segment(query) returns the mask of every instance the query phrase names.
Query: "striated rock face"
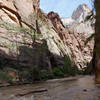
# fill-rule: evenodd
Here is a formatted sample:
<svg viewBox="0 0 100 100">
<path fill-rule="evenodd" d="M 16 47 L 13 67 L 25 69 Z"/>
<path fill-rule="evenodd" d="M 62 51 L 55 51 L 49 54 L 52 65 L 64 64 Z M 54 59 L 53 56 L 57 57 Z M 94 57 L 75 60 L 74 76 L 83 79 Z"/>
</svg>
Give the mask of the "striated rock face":
<svg viewBox="0 0 100 100">
<path fill-rule="evenodd" d="M 0 62 L 1 64 L 3 60 L 4 61 L 11 63 L 11 64 L 16 62 L 17 60 L 19 65 L 27 67 L 32 66 L 41 66 L 41 68 L 45 67 L 45 68 L 49 67 L 50 70 L 52 66 L 62 66 L 63 64 L 63 57 L 67 55 L 74 61 L 79 68 L 83 68 L 87 66 L 87 62 L 88 64 L 92 58 L 93 45 L 93 41 L 92 41 L 86 45 L 85 44 L 86 39 L 92 34 L 88 32 L 83 31 L 79 32 L 80 27 L 85 24 L 84 23 L 80 26 L 77 25 L 75 29 L 73 25 L 70 25 L 70 22 L 75 22 L 75 19 L 79 20 L 81 17 L 78 19 L 75 13 L 75 12 L 80 14 L 77 14 L 81 16 L 81 15 L 79 11 L 75 11 L 72 18 L 68 19 L 71 21 L 68 21 L 67 26 L 66 24 L 67 21 L 64 22 L 62 18 L 62 22 L 58 14 L 53 12 L 48 13 L 48 15 L 44 14 L 39 7 L 39 0 L 1 0 L 0 3 L 0 59 L 1 57 Z M 70 19 L 74 18 L 73 19 L 73 20 Z M 85 4 L 84 7 L 86 6 Z M 88 26 L 87 29 L 89 28 Z"/>
<path fill-rule="evenodd" d="M 50 58 L 48 58 L 50 54 L 49 55 L 49 51 L 47 45 L 40 34 L 39 37 L 37 34 L 36 39 L 36 40 L 33 47 L 33 35 L 31 35 L 31 30 L 30 30 L 26 28 L 21 28 L 17 26 L 16 26 L 13 24 L 9 24 L 5 22 L 1 22 L 0 20 L 0 67 L 6 66 L 9 65 L 16 67 L 17 66 L 24 68 L 28 67 L 32 67 L 33 65 L 36 66 L 40 66 L 40 68 L 44 68 L 44 66 L 47 70 L 48 69 L 50 68 L 49 59 Z"/>
<path fill-rule="evenodd" d="M 95 31 L 94 32 L 94 27 L 95 19 L 93 18 L 94 16 L 93 17 L 92 12 L 88 7 L 86 4 L 81 4 L 83 5 L 79 5 L 79 7 L 73 12 L 72 17 L 68 18 L 66 18 L 62 19 L 62 21 L 64 25 L 66 28 L 67 29 L 72 32 L 74 36 L 78 42 L 78 46 L 77 48 L 81 53 L 82 57 L 83 55 L 84 62 L 87 61 L 89 62 L 90 61 L 92 57 L 92 53 L 94 45 L 94 40 L 90 41 L 86 46 L 85 43 L 88 37 L 90 37 Z M 89 16 L 92 15 L 90 18 L 91 19 L 87 20 L 85 19 Z M 77 51 L 77 53 L 73 53 L 77 55 L 78 58 L 79 54 Z"/>
<path fill-rule="evenodd" d="M 18 24 L 18 20 L 16 16 L 16 15 L 11 12 L 11 8 L 13 11 L 17 11 L 16 10 L 14 6 L 12 1 L 14 0 L 0 0 L 0 20 L 3 21 L 16 24 L 17 22 Z"/>
<path fill-rule="evenodd" d="M 51 20 L 53 24 L 57 30 L 58 35 L 60 36 L 61 40 L 63 40 L 63 43 L 67 45 L 69 48 L 71 52 L 70 57 L 71 55 L 71 57 L 75 62 L 79 68 L 83 68 L 87 66 L 87 63 L 91 61 L 92 57 L 93 48 L 94 44 L 94 41 L 93 40 L 88 43 L 86 46 L 85 43 L 87 39 L 91 34 L 92 33 L 86 33 L 85 31 L 81 32 L 77 32 L 74 28 L 77 28 L 74 26 L 73 28 L 73 25 L 69 26 L 71 27 L 65 27 L 67 26 L 64 27 L 62 23 L 60 18 L 59 18 L 58 14 L 54 13 L 55 12 L 50 12 L 48 15 L 48 16 Z M 83 27 L 81 26 L 76 26 L 79 27 Z M 87 29 L 89 28 L 88 26 Z M 85 24 L 84 22 L 83 24 Z M 93 29 L 92 31 L 94 31 Z M 92 26 L 91 27 L 92 29 Z"/>
<path fill-rule="evenodd" d="M 38 34 L 35 37 L 36 39 L 34 43 L 34 31 L 33 29 L 29 29 L 27 25 L 25 25 L 24 19 L 28 22 L 32 22 L 27 18 L 29 17 L 28 14 L 32 14 L 35 9 L 39 9 L 39 1 L 25 0 L 1 0 L 0 3 L 0 67 L 8 66 L 10 65 L 15 67 L 18 66 L 23 68 L 35 66 L 39 66 L 41 68 L 51 69 L 50 61 L 49 56 L 50 55 L 49 52 L 47 45 L 45 41 L 42 37 L 42 35 Z M 36 23 L 34 20 L 33 24 L 36 28 Z M 35 7 L 33 9 L 33 3 Z M 20 13 L 21 15 L 17 14 Z M 19 27 L 22 26 L 24 27 Z M 22 20 L 21 18 L 22 16 Z M 19 6 L 16 6 L 17 5 Z"/>
</svg>

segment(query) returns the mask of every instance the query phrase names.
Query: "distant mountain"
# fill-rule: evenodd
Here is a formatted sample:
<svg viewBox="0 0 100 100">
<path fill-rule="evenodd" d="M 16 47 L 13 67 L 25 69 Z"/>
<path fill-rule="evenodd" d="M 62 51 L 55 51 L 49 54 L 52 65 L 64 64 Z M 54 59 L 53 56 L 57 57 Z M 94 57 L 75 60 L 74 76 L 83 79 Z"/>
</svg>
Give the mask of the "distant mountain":
<svg viewBox="0 0 100 100">
<path fill-rule="evenodd" d="M 84 33 L 92 35 L 90 34 L 94 33 L 94 27 L 93 26 L 95 22 L 95 20 L 92 15 L 91 18 L 92 16 L 91 20 L 87 20 L 86 22 L 87 17 L 91 15 L 92 14 L 92 10 L 85 4 L 80 4 L 82 5 L 79 5 L 77 9 L 73 12 L 71 17 L 67 18 L 65 18 L 61 19 L 63 23 L 66 28 L 68 27 L 74 30 L 75 31 L 79 32 L 80 33 Z"/>
<path fill-rule="evenodd" d="M 77 20 L 80 22 L 85 20 L 85 19 L 89 14 L 90 16 L 91 10 L 86 4 L 81 4 L 83 5 L 79 5 L 78 7 L 73 13 L 71 18 L 76 21 Z"/>
</svg>

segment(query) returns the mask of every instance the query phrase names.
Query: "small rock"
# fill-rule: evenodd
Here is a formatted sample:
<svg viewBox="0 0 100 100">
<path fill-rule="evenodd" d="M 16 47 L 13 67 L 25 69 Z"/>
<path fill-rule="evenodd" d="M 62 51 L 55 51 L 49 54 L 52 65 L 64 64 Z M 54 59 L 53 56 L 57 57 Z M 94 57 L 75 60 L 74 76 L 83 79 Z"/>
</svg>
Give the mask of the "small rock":
<svg viewBox="0 0 100 100">
<path fill-rule="evenodd" d="M 87 92 L 87 89 L 83 89 L 84 92 Z"/>
</svg>

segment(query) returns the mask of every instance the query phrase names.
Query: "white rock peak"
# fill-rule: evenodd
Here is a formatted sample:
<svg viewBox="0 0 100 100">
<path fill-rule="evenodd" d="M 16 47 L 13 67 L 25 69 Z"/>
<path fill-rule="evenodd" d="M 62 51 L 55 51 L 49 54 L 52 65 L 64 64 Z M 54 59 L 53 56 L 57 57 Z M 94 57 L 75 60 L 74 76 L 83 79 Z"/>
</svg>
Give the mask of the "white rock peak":
<svg viewBox="0 0 100 100">
<path fill-rule="evenodd" d="M 86 4 L 82 4 L 78 6 L 76 10 L 73 11 L 75 12 L 73 12 L 71 17 L 67 18 L 62 18 L 62 21 L 65 27 L 70 27 L 70 28 L 75 30 L 76 31 L 80 33 L 90 33 L 88 34 L 93 33 L 94 33 L 94 28 L 91 26 L 95 23 L 95 19 L 93 20 L 91 20 L 85 21 L 87 16 L 89 16 L 92 12 L 92 11 Z"/>
</svg>

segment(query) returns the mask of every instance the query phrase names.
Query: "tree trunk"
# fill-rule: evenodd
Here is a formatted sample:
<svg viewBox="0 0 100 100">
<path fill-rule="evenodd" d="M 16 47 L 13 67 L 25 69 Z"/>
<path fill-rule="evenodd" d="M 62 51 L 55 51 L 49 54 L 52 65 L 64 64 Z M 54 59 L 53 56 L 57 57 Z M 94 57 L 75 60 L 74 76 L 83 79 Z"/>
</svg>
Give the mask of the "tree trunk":
<svg viewBox="0 0 100 100">
<path fill-rule="evenodd" d="M 95 4 L 96 14 L 96 19 L 95 32 L 95 48 L 94 49 L 95 57 L 94 62 L 95 60 L 95 66 L 94 64 L 95 68 L 95 77 L 96 83 L 100 83 L 100 0 L 95 0 Z"/>
</svg>

